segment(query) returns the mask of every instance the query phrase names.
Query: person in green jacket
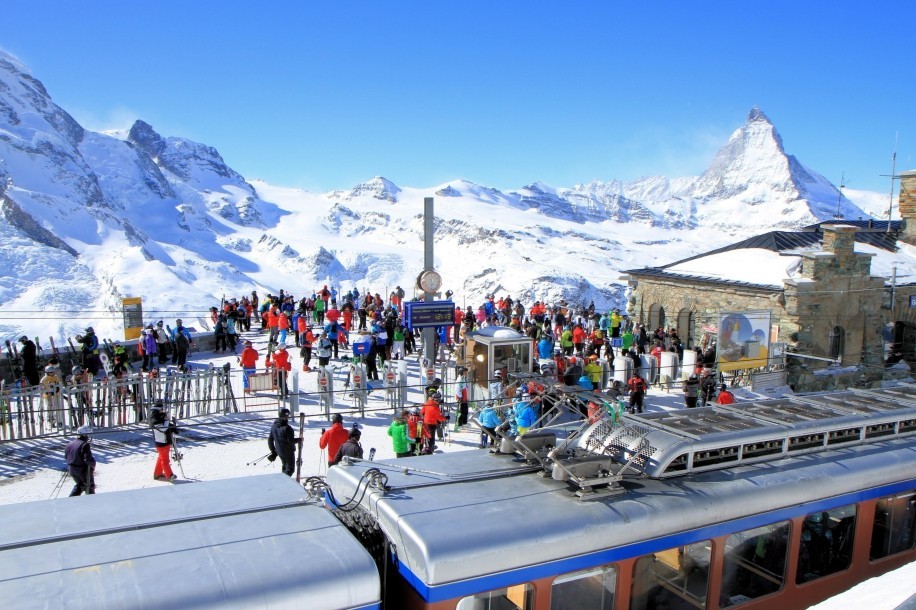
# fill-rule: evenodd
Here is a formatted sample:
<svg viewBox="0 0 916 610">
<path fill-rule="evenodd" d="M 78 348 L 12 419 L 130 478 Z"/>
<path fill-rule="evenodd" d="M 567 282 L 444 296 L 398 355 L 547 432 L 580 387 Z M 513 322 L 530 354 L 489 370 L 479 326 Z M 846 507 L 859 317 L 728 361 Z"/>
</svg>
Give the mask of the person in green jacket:
<svg viewBox="0 0 916 610">
<path fill-rule="evenodd" d="M 573 334 L 571 326 L 566 326 L 560 338 L 560 345 L 564 355 L 572 355 L 574 347 Z"/>
<path fill-rule="evenodd" d="M 398 458 L 410 456 L 409 445 L 407 437 L 407 430 L 406 423 L 408 415 L 407 411 L 403 410 L 400 415 L 393 420 L 388 429 L 387 433 L 392 439 L 393 450 Z"/>
</svg>

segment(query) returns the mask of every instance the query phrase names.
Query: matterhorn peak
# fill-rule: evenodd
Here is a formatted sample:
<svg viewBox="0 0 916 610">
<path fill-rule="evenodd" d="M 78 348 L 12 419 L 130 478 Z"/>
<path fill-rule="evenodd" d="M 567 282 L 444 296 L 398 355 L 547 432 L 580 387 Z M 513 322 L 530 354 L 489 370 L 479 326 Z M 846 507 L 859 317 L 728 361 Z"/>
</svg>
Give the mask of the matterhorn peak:
<svg viewBox="0 0 916 610">
<path fill-rule="evenodd" d="M 755 105 L 750 111 L 747 118 L 747 123 L 751 123 L 760 122 L 765 123 L 772 126 L 772 123 L 765 113 L 757 106 Z"/>
</svg>

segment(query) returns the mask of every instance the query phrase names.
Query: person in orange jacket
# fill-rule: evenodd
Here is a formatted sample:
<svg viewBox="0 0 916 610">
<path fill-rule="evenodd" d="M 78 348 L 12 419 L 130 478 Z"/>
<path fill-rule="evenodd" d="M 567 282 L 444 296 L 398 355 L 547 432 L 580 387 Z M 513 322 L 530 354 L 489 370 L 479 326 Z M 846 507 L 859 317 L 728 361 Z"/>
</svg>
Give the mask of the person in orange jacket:
<svg viewBox="0 0 916 610">
<path fill-rule="evenodd" d="M 333 415 L 331 428 L 323 430 L 319 442 L 320 449 L 327 449 L 328 463 L 329 466 L 333 465 L 332 462 L 342 444 L 347 441 L 349 437 L 349 433 L 343 426 L 343 420 L 341 415 L 338 413 Z"/>
<path fill-rule="evenodd" d="M 268 341 L 273 343 L 277 341 L 279 330 L 279 309 L 275 306 L 270 307 L 265 314 L 269 336 Z"/>
<path fill-rule="evenodd" d="M 244 341 L 244 348 L 239 358 L 239 362 L 243 371 L 243 385 L 245 393 L 250 393 L 249 382 L 248 376 L 254 373 L 256 369 L 259 353 L 253 348 L 250 340 Z"/>
<path fill-rule="evenodd" d="M 442 395 L 438 392 L 433 392 L 421 408 L 421 416 L 423 424 L 424 439 L 427 441 L 427 453 L 433 453 L 435 446 L 436 433 L 439 425 L 448 421 L 442 413 L 439 406 L 442 400 Z"/>
</svg>

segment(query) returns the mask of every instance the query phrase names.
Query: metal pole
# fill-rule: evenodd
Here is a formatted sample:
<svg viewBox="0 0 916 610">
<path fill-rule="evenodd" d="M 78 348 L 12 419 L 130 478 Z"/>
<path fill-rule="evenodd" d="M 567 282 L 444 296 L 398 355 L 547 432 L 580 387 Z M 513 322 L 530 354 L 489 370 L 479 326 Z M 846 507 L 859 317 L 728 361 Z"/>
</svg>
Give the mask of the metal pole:
<svg viewBox="0 0 916 610">
<path fill-rule="evenodd" d="M 432 270 L 434 267 L 434 209 L 432 196 L 424 198 L 424 270 Z M 422 333 L 423 341 L 423 355 L 432 367 L 435 362 L 435 339 L 436 335 L 435 328 L 429 327 L 423 329 Z M 429 293 L 424 293 L 424 301 L 428 303 L 433 302 L 433 295 Z"/>
</svg>

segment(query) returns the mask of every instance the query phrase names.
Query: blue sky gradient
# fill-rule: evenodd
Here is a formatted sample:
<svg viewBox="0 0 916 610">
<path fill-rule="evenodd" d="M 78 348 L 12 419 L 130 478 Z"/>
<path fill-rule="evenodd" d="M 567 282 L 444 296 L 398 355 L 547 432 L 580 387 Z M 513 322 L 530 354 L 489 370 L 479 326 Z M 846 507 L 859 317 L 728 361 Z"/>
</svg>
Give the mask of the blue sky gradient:
<svg viewBox="0 0 916 610">
<path fill-rule="evenodd" d="M 146 3 L 103 0 L 87 2 L 6 0 L 0 47 L 21 59 L 46 86 L 55 101 L 89 129 L 127 128 L 138 117 L 166 136 L 187 137 L 216 147 L 230 165 L 248 178 L 315 191 L 347 188 L 380 174 L 402 186 L 429 187 L 458 177 L 506 190 L 538 180 L 555 186 L 654 175 L 673 177 L 700 174 L 755 104 L 771 118 L 791 155 L 838 185 L 844 171 L 850 188 L 888 192 L 891 157 L 898 136 L 897 170 L 916 169 L 916 78 L 911 73 L 915 53 L 910 32 L 916 17 L 913 1 L 861 2 L 600 2 L 484 1 L 444 2 L 167 1 Z"/>
</svg>

